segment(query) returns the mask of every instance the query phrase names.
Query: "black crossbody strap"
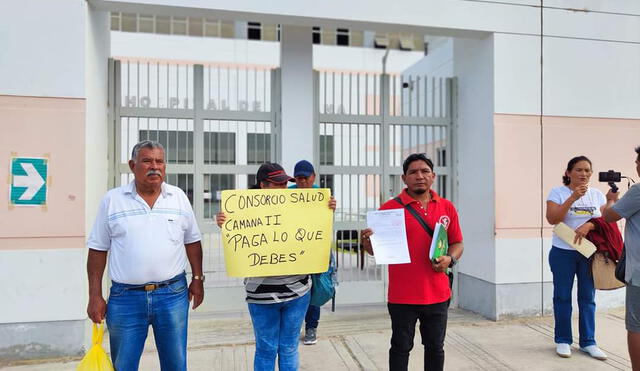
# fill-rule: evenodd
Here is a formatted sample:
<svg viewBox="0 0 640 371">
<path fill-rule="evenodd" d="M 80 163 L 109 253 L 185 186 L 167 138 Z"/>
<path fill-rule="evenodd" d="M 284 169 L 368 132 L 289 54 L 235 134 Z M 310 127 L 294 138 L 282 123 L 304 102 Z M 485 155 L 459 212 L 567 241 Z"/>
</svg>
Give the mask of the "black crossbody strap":
<svg viewBox="0 0 640 371">
<path fill-rule="evenodd" d="M 407 205 L 403 204 L 399 197 L 395 197 L 394 200 L 404 207 L 406 210 L 410 212 L 421 225 L 425 230 L 428 234 L 429 236 L 433 238 L 433 233 L 434 233 L 433 229 L 429 227 L 422 217 L 420 216 L 416 210 L 409 205 Z"/>
</svg>

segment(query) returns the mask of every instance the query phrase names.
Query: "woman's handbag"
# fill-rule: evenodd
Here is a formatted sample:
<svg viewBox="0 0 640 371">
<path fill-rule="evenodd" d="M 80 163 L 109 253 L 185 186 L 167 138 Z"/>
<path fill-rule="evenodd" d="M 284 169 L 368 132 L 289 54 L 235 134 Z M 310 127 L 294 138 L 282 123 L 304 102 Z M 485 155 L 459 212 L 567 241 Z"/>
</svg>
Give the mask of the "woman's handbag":
<svg viewBox="0 0 640 371">
<path fill-rule="evenodd" d="M 611 259 L 599 252 L 596 252 L 592 258 L 591 266 L 594 284 L 595 288 L 601 290 L 613 290 L 625 286 L 625 284 L 617 279 L 615 275 L 616 267 L 616 263 Z"/>
</svg>

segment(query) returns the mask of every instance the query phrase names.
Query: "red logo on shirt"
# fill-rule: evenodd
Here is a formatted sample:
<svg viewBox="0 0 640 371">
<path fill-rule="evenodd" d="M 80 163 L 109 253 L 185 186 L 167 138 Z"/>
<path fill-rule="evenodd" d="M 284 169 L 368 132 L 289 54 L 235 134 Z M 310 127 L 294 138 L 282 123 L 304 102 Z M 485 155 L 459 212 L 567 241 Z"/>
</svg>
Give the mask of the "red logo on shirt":
<svg viewBox="0 0 640 371">
<path fill-rule="evenodd" d="M 445 229 L 446 230 L 447 230 L 450 223 L 450 218 L 446 215 L 444 215 L 439 218 L 439 223 L 442 224 Z"/>
</svg>

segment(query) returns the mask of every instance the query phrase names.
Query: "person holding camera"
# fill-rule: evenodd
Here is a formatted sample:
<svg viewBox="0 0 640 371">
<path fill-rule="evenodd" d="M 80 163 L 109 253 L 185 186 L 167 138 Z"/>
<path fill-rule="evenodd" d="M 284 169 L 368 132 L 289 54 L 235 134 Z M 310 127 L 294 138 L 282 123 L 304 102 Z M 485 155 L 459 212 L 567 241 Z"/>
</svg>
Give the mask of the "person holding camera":
<svg viewBox="0 0 640 371">
<path fill-rule="evenodd" d="M 554 233 L 552 243 L 552 248 L 549 254 L 549 263 L 553 276 L 553 308 L 554 312 L 556 353 L 565 359 L 571 356 L 572 332 L 572 295 L 573 283 L 576 275 L 578 282 L 579 332 L 579 344 L 582 351 L 599 360 L 606 360 L 607 356 L 595 343 L 595 290 L 588 259 Z M 589 219 L 601 217 L 601 208 L 606 202 L 604 194 L 597 189 L 589 187 L 589 181 L 592 174 L 592 163 L 586 156 L 576 156 L 569 161 L 563 178 L 563 185 L 552 189 L 547 199 L 546 217 L 548 222 L 554 225 L 563 222 L 576 231 L 575 243 L 580 243 L 595 226 Z"/>
<path fill-rule="evenodd" d="M 615 222 L 623 218 L 626 218 L 625 231 L 625 253 L 626 257 L 625 266 L 626 298 L 625 302 L 626 310 L 625 321 L 627 332 L 628 349 L 634 371 L 640 370 L 640 186 L 636 184 L 629 189 L 622 198 L 618 200 L 620 194 L 611 190 L 606 195 L 607 202 L 603 210 L 603 218 L 608 222 Z M 636 171 L 640 177 L 640 147 L 635 147 L 636 157 Z"/>
</svg>

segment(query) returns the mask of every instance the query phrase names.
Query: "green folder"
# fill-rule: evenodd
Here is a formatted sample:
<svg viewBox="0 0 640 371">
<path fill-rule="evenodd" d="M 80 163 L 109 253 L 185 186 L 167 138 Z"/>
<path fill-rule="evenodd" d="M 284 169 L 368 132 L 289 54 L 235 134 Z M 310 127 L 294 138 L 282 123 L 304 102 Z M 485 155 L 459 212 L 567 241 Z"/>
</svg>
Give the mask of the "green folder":
<svg viewBox="0 0 640 371">
<path fill-rule="evenodd" d="M 429 255 L 431 261 L 435 262 L 436 259 L 442 256 L 447 254 L 449 245 L 447 231 L 441 223 L 436 223 L 433 236 L 432 241 L 430 248 Z"/>
</svg>

